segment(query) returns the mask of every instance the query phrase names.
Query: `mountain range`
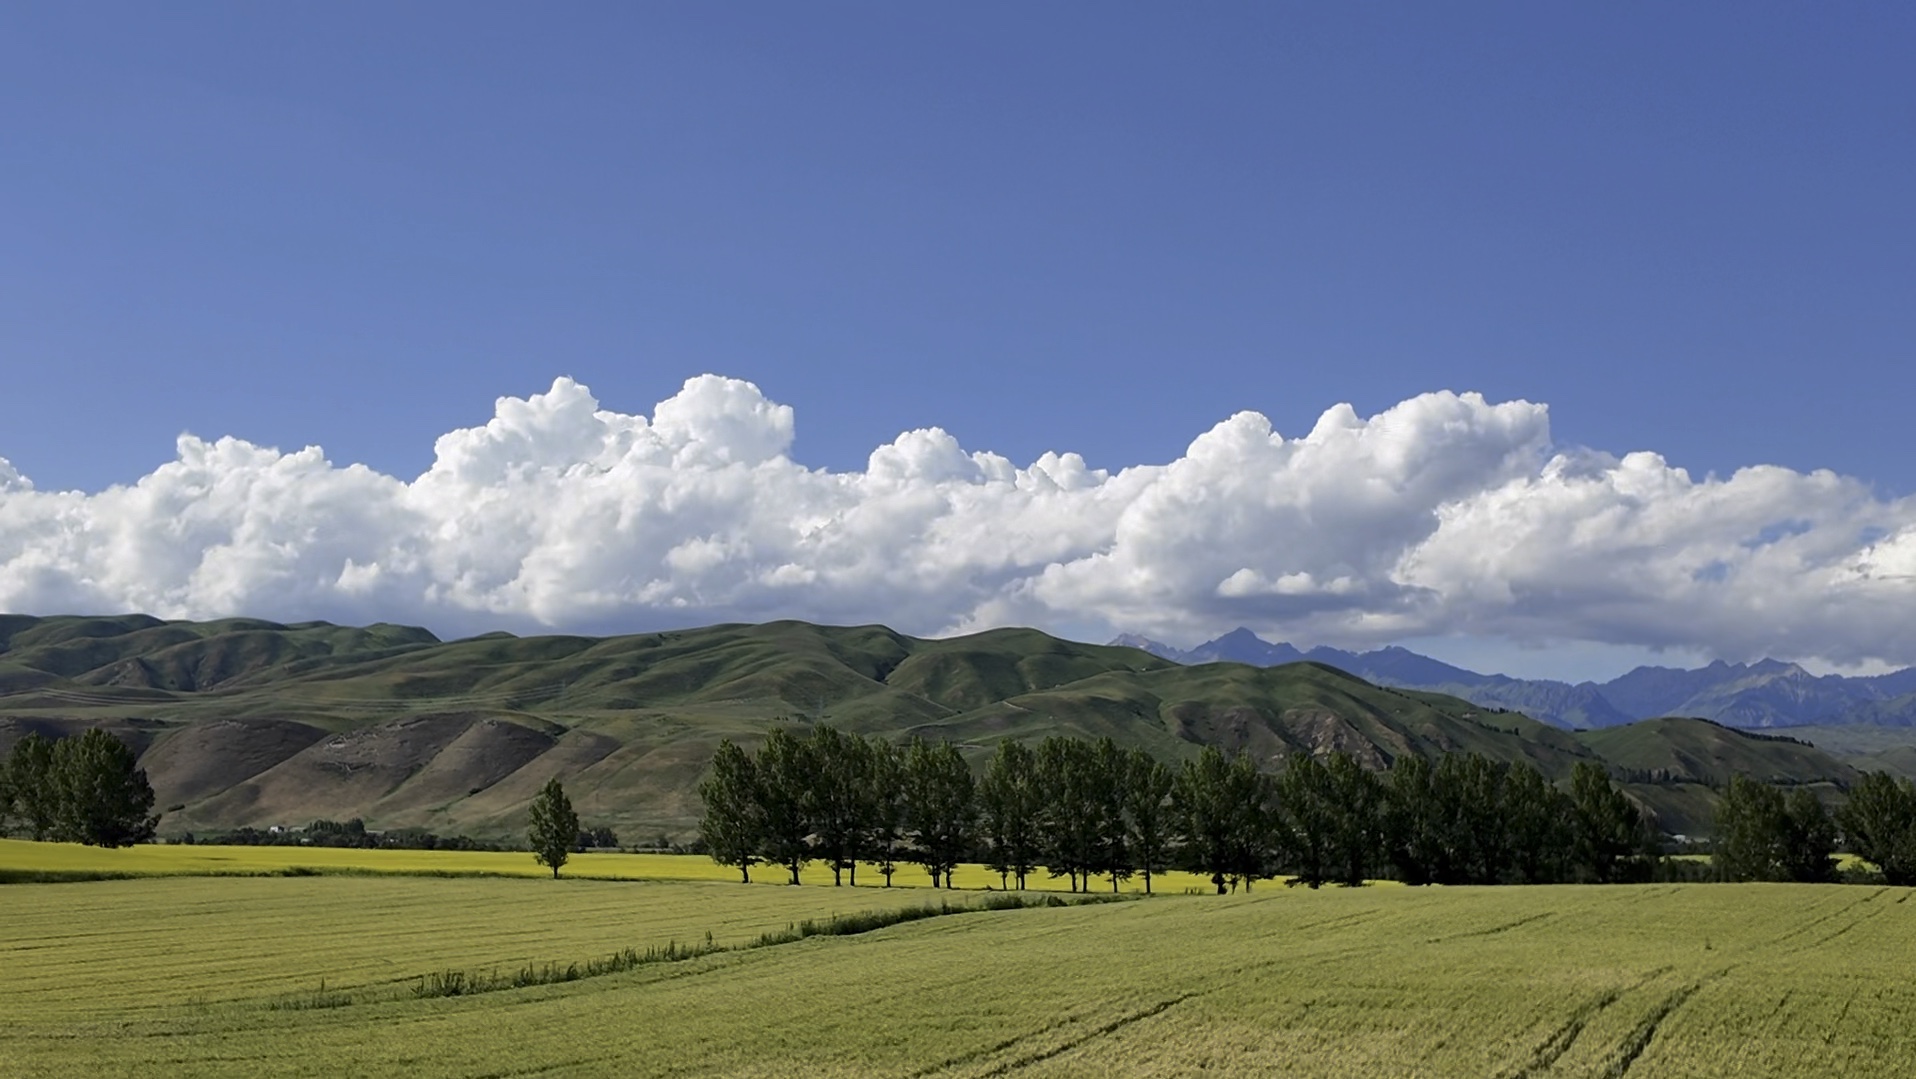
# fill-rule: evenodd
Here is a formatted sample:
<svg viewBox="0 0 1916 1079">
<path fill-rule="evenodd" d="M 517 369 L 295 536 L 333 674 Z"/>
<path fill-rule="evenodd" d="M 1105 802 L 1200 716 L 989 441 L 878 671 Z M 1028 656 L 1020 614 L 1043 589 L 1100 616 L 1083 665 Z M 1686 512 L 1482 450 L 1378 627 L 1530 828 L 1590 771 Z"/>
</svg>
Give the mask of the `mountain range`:
<svg viewBox="0 0 1916 1079">
<path fill-rule="evenodd" d="M 1582 760 L 1604 764 L 1669 832 L 1692 834 L 1709 829 L 1716 788 L 1734 773 L 1836 793 L 1895 746 L 1860 746 L 1840 757 L 1797 739 L 1736 730 L 1706 720 L 1662 718 L 1576 733 L 1444 693 L 1384 687 L 1324 662 L 1180 664 L 1135 648 L 1076 643 L 1024 628 L 942 639 L 916 639 L 880 626 L 838 627 L 782 621 L 607 637 L 488 635 L 450 642 L 412 626 L 163 621 L 145 616 L 38 618 L 0 615 L 0 755 L 29 730 L 54 737 L 103 726 L 134 746 L 160 800 L 162 834 L 362 818 L 370 828 L 414 828 L 486 838 L 523 836 L 527 802 L 548 779 L 560 778 L 587 824 L 614 826 L 627 841 L 691 837 L 700 811 L 695 788 L 721 738 L 754 745 L 773 724 L 803 729 L 822 721 L 867 737 L 949 739 L 978 764 L 1004 739 L 1106 736 L 1176 762 L 1214 745 L 1276 768 L 1289 754 L 1343 751 L 1378 769 L 1400 758 L 1466 751 L 1531 764 L 1560 781 Z M 1407 666 L 1420 657 L 1386 654 Z"/>
<path fill-rule="evenodd" d="M 1916 727 L 1916 667 L 1872 677 L 1816 676 L 1794 663 L 1768 659 L 1751 664 L 1714 663 L 1694 670 L 1644 665 L 1605 683 L 1521 679 L 1466 670 L 1395 646 L 1360 654 L 1322 646 L 1303 651 L 1289 644 L 1266 642 L 1247 629 L 1240 628 L 1187 651 L 1134 635 L 1122 635 L 1111 643 L 1141 649 L 1182 664 L 1230 662 L 1269 666 L 1305 661 L 1328 664 L 1380 685 L 1450 694 L 1482 706 L 1510 709 L 1565 728 L 1601 728 L 1662 716 L 1694 716 L 1744 728 L 1863 724 Z"/>
</svg>

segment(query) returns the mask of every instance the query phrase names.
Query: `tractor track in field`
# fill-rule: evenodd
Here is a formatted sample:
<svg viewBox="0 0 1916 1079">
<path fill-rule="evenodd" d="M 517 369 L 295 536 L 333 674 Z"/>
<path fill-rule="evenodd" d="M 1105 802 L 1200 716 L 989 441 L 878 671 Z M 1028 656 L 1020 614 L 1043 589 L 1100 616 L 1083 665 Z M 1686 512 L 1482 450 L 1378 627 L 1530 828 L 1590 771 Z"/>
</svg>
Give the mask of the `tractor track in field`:
<svg viewBox="0 0 1916 1079">
<path fill-rule="evenodd" d="M 1846 1000 L 1835 1021 L 1824 1035 L 1823 1040 L 1826 1046 L 1832 1045 L 1837 1034 L 1840 1030 L 1858 996 L 1858 992 L 1853 990 Z"/>
<path fill-rule="evenodd" d="M 1606 1079 L 1619 1079 L 1629 1073 L 1637 1060 L 1647 1049 L 1669 1017 L 1682 1007 L 1698 992 L 1725 977 L 1742 964 L 1730 963 L 1708 973 L 1671 993 L 1647 1015 L 1617 1047 L 1610 1063 L 1603 1073 Z"/>
<path fill-rule="evenodd" d="M 1126 1013 L 1058 1043 L 991 1066 L 985 1071 L 974 1073 L 978 1078 L 1001 1076 L 1057 1056 L 1135 1023 L 1159 1014 L 1184 1001 L 1212 991 L 1204 990 L 1184 993 Z M 1017 1034 L 994 1043 L 961 1053 L 929 1066 L 906 1073 L 906 1079 L 923 1079 L 951 1072 L 1007 1052 L 1079 1023 L 1091 1021 L 1091 1016 L 1073 1012 L 1043 1027 Z"/>
<path fill-rule="evenodd" d="M 1005 1062 L 981 1074 L 981 1079 L 1007 1075 L 1061 1055 L 1097 1039 L 1107 1036 L 1125 1027 L 1163 1013 L 1184 1001 L 1203 994 L 1194 992 L 1157 1002 L 1145 1008 L 1120 1016 L 1089 1031 L 1080 1036 L 1051 1047 Z"/>
<path fill-rule="evenodd" d="M 1656 1035 L 1662 1023 L 1693 996 L 1708 981 L 1721 976 L 1721 972 L 1711 979 L 1682 987 L 1667 997 L 1632 1032 L 1619 1047 L 1616 1057 L 1604 1073 L 1607 1079 L 1620 1079 L 1629 1072 L 1636 1061 L 1647 1048 Z"/>
<path fill-rule="evenodd" d="M 1848 903 L 1833 911 L 1807 921 L 1772 939 L 1771 944 L 1778 945 L 1813 932 L 1817 927 L 1849 913 L 1859 907 L 1869 903 L 1891 890 L 1883 886 L 1866 896 Z"/>
<path fill-rule="evenodd" d="M 1218 987 L 1185 992 L 1124 1014 L 1060 1042 L 1002 1062 L 974 1074 L 980 1079 L 1012 1074 L 1051 1059 L 1163 1013 L 1184 1002 L 1216 992 Z M 908 1073 L 908 1079 L 923 1079 L 948 1073 L 1014 1049 L 1088 1018 L 1072 1015 L 1040 1029 L 1006 1038 L 996 1043 L 954 1056 L 934 1065 Z M 1286 966 L 1295 961 L 1296 956 L 1277 956 L 1243 963 L 1218 971 L 1219 980 L 1230 981 L 1260 969 Z M 1388 949 L 1388 945 L 1363 945 L 1311 956 L 1313 963 L 1339 963 L 1375 955 Z M 1373 912 L 1361 912 L 1317 923 L 1344 929 L 1369 920 Z"/>
<path fill-rule="evenodd" d="M 1314 922 L 1299 923 L 1289 929 L 1292 933 L 1309 931 L 1328 932 L 1343 931 L 1374 920 L 1382 916 L 1384 912 L 1378 909 L 1372 909 L 1344 914 Z"/>
<path fill-rule="evenodd" d="M 619 1060 L 618 1054 L 601 1054 L 601 1055 L 557 1062 L 533 1065 L 502 1071 L 479 1073 L 473 1079 L 520 1079 L 593 1065 L 602 1065 Z"/>
<path fill-rule="evenodd" d="M 1427 939 L 1426 944 L 1439 944 L 1468 939 L 1499 935 L 1526 925 L 1554 918 L 1556 913 L 1546 911 L 1487 928 Z"/>
<path fill-rule="evenodd" d="M 1640 989 L 1673 970 L 1668 966 L 1650 972 L 1632 984 L 1603 993 L 1576 1010 L 1570 1018 L 1552 1032 L 1534 1051 L 1530 1059 L 1514 1070 L 1500 1073 L 1498 1079 L 1527 1079 L 1549 1069 L 1573 1047 L 1590 1021 L 1628 994 Z"/>
<path fill-rule="evenodd" d="M 1841 927 L 1817 939 L 1803 949 L 1798 950 L 1811 950 L 1824 946 L 1854 930 L 1863 924 L 1880 916 L 1887 911 L 1889 907 L 1885 906 L 1876 908 L 1864 914 L 1853 919 Z"/>
</svg>

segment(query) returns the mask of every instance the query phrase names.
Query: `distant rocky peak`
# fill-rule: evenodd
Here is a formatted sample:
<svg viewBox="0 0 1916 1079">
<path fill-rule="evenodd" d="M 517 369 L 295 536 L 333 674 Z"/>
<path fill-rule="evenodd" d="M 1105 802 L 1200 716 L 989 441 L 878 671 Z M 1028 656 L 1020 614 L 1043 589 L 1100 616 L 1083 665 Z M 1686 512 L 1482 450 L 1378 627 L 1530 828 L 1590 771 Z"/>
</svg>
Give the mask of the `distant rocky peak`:
<svg viewBox="0 0 1916 1079">
<path fill-rule="evenodd" d="M 1185 662 L 1188 653 L 1164 643 L 1135 633 L 1122 633 L 1107 643 L 1111 646 L 1136 648 L 1156 656 L 1176 662 Z"/>
</svg>

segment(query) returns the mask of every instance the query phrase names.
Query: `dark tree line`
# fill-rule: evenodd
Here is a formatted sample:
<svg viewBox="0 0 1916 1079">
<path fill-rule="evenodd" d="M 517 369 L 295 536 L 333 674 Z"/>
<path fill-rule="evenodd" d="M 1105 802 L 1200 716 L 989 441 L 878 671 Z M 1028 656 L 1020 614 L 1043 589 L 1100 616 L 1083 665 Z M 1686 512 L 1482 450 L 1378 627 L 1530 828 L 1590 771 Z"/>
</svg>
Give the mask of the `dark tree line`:
<svg viewBox="0 0 1916 1079">
<path fill-rule="evenodd" d="M 1876 866 L 1887 883 L 1894 886 L 1916 885 L 1916 785 L 1881 772 L 1865 774 L 1850 790 L 1839 812 L 1830 814 L 1811 790 L 1800 786 L 1786 791 L 1742 777 L 1733 777 L 1718 803 L 1712 863 L 1717 876 L 1725 880 L 1826 882 L 1838 879 L 1835 851 L 1843 847 Z"/>
<path fill-rule="evenodd" d="M 138 768 L 133 750 L 116 737 L 96 727 L 79 736 L 51 740 L 32 732 L 17 741 L 0 771 L 0 834 L 17 831 L 32 839 L 73 842 L 106 847 L 126 846 L 152 839 L 159 817 L 152 812 L 155 797 L 144 771 Z"/>
<path fill-rule="evenodd" d="M 848 870 L 854 885 L 859 862 L 875 865 L 888 885 L 900 862 L 922 865 L 936 884 L 949 884 L 949 873 L 972 852 L 979 811 L 977 784 L 966 762 L 953 745 L 912 742 L 906 746 L 844 734 L 829 726 L 819 726 L 805 739 L 775 727 L 755 756 L 727 740 L 718 747 L 710 774 L 698 789 L 706 807 L 699 837 L 715 861 L 738 868 L 744 881 L 755 864 L 776 865 L 787 871 L 795 885 L 805 864 L 822 859 L 833 869 L 835 883 L 843 883 Z"/>
<path fill-rule="evenodd" d="M 863 863 L 876 865 L 888 884 L 899 862 L 921 864 L 938 884 L 962 861 L 979 860 L 999 875 L 1002 888 L 1021 888 L 1039 868 L 1079 891 L 1140 876 L 1148 893 L 1154 875 L 1173 867 L 1204 874 L 1220 892 L 1278 876 L 1314 887 L 1391 876 L 1416 885 L 1648 880 L 1658 859 L 1656 835 L 1645 816 L 1597 764 L 1579 763 L 1565 792 L 1532 767 L 1458 753 L 1431 761 L 1407 755 L 1386 773 L 1371 772 L 1346 753 L 1293 757 L 1276 773 L 1261 771 L 1250 758 L 1208 749 L 1175 770 L 1142 751 L 1100 741 L 1052 737 L 1034 745 L 1002 741 L 977 780 L 954 746 L 913 742 L 901 747 L 819 726 L 806 738 L 775 728 L 756 755 L 722 742 L 700 791 L 706 809 L 699 835 L 714 861 L 738 868 L 747 882 L 754 864 L 778 865 L 797 883 L 806 863 L 823 860 L 840 884 Z"/>
<path fill-rule="evenodd" d="M 1899 780 L 1884 772 L 1866 773 L 1851 789 L 1846 803 L 1837 817 L 1849 849 L 1858 856 L 1876 865 L 1889 886 L 1916 886 L 1916 786 L 1906 779 Z"/>
<path fill-rule="evenodd" d="M 1836 879 L 1835 853 L 1838 839 L 1837 825 L 1811 790 L 1800 786 L 1788 792 L 1741 776 L 1733 776 L 1722 792 L 1716 811 L 1712 865 L 1718 878 L 1730 881 L 1769 881 L 1828 882 Z"/>
</svg>

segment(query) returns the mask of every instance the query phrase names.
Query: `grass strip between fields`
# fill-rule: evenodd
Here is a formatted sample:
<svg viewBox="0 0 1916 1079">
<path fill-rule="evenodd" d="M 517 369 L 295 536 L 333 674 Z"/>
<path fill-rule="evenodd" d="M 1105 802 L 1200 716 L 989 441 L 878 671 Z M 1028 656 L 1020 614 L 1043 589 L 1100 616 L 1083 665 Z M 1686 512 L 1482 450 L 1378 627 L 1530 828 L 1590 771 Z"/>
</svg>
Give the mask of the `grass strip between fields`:
<svg viewBox="0 0 1916 1079">
<path fill-rule="evenodd" d="M 298 1011 L 335 1008 L 403 999 L 425 999 L 464 996 L 570 982 L 619 973 L 650 965 L 687 961 L 715 954 L 750 951 L 802 941 L 811 937 L 857 935 L 909 922 L 960 914 L 1040 908 L 1053 908 L 1129 901 L 1136 897 L 1100 894 L 1071 896 L 998 894 L 975 903 L 954 903 L 948 900 L 914 906 L 851 913 L 788 924 L 785 929 L 762 932 L 756 939 L 737 944 L 714 943 L 709 932 L 703 942 L 629 948 L 584 962 L 528 964 L 515 972 L 451 970 L 421 974 L 411 984 L 346 990 L 328 987 L 323 980 L 316 989 L 283 996 L 266 1003 L 268 1011 Z"/>
</svg>

